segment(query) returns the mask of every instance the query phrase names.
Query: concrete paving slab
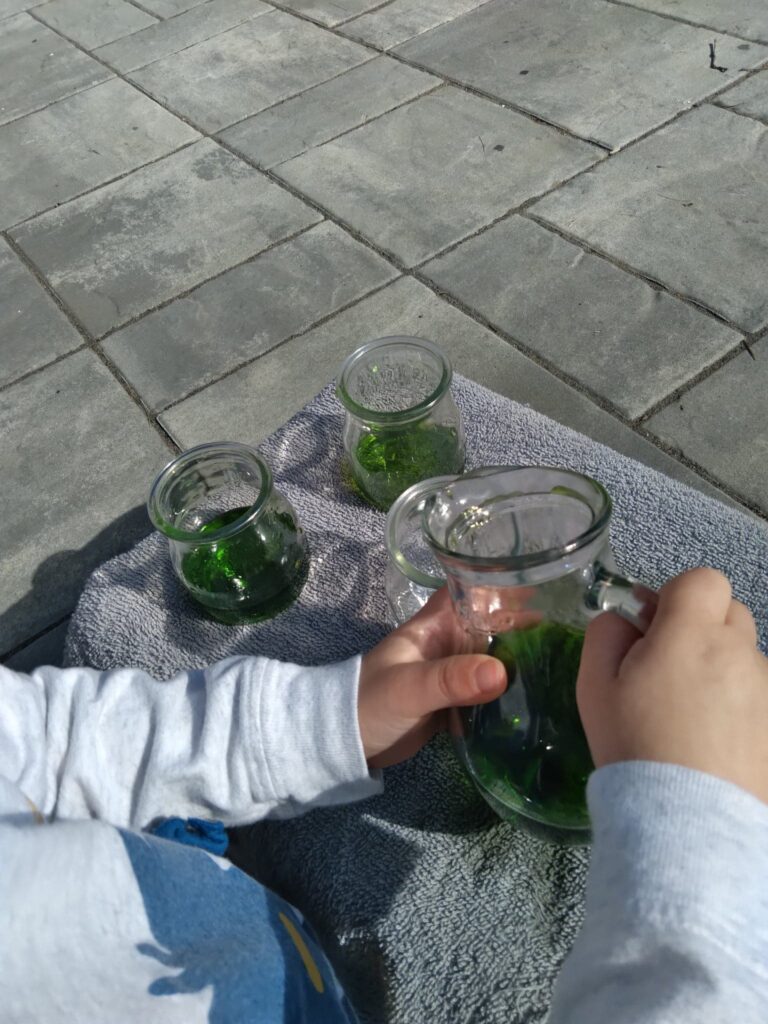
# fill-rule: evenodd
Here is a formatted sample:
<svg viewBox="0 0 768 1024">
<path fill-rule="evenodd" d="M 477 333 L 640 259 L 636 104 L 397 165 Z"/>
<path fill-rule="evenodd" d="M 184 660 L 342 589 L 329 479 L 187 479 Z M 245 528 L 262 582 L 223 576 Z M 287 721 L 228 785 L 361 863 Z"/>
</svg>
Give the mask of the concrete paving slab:
<svg viewBox="0 0 768 1024">
<path fill-rule="evenodd" d="M 371 51 L 281 11 L 273 11 L 131 73 L 130 77 L 162 102 L 210 132 L 214 132 L 371 59 Z"/>
<path fill-rule="evenodd" d="M 403 334 L 429 337 L 445 349 L 455 369 L 497 392 L 524 403 L 639 460 L 721 499 L 722 493 L 503 341 L 412 278 L 402 278 L 318 327 L 271 352 L 222 381 L 212 385 L 162 414 L 159 420 L 182 448 L 224 436 L 257 444 L 309 401 L 328 381 L 335 378 L 343 359 L 363 341 L 379 336 Z"/>
<path fill-rule="evenodd" d="M 204 0 L 142 0 L 142 6 L 151 13 L 157 17 L 170 19 L 193 8 L 203 5 Z"/>
<path fill-rule="evenodd" d="M 0 0 L 0 21 L 15 14 L 21 12 L 28 10 L 40 5 L 43 0 Z"/>
<path fill-rule="evenodd" d="M 440 85 L 441 80 L 386 57 L 379 57 L 256 115 L 221 133 L 222 140 L 261 166 L 271 168 L 370 120 Z"/>
<path fill-rule="evenodd" d="M 753 44 L 749 52 L 738 51 L 738 40 L 719 39 L 718 61 L 729 69 L 723 74 L 709 68 L 710 32 L 602 0 L 539 0 L 535 4 L 514 0 L 493 0 L 476 10 L 398 47 L 396 52 L 407 59 L 521 107 L 540 118 L 615 150 L 717 91 L 748 69 L 768 58 L 768 49 Z"/>
<path fill-rule="evenodd" d="M 44 109 L 0 127 L 0 179 L 4 184 L 0 197 L 0 227 L 6 228 L 48 208 L 59 205 L 88 190 L 199 138 L 199 134 L 127 83 L 115 79 L 57 102 Z"/>
<path fill-rule="evenodd" d="M 8 122 L 112 77 L 110 71 L 24 12 L 4 20 L 0 34 L 0 125 Z"/>
<path fill-rule="evenodd" d="M 278 175 L 323 205 L 368 238 L 409 265 L 417 264 L 470 234 L 537 193 L 541 193 L 600 158 L 600 151 L 508 110 L 449 86 L 416 100 L 280 166 Z"/>
<path fill-rule="evenodd" d="M 79 347 L 84 341 L 66 317 L 23 263 L 5 242 L 0 238 L 0 321 L 2 329 L 0 336 L 0 386 L 6 385 L 26 374 Z"/>
<path fill-rule="evenodd" d="M 35 16 L 54 29 L 88 49 L 92 49 L 157 23 L 157 19 L 122 0 L 52 0 L 35 9 Z"/>
<path fill-rule="evenodd" d="M 741 336 L 723 324 L 578 247 L 523 217 L 513 216 L 423 267 L 423 272 L 441 288 L 481 314 L 487 320 L 614 405 L 627 418 L 636 419 L 741 342 Z"/>
<path fill-rule="evenodd" d="M 281 6 L 331 27 L 363 13 L 381 5 L 386 0 L 281 0 Z"/>
<path fill-rule="evenodd" d="M 670 17 L 684 19 L 700 25 L 709 26 L 724 32 L 768 42 L 768 8 L 762 0 L 631 0 L 633 6 L 666 15 Z"/>
<path fill-rule="evenodd" d="M 717 100 L 718 104 L 737 113 L 762 120 L 768 123 L 768 71 L 762 71 L 723 94 Z"/>
<path fill-rule="evenodd" d="M 394 1 L 343 26 L 340 30 L 347 35 L 383 49 L 389 49 L 405 41 L 430 30 L 484 4 L 489 0 L 392 0 Z"/>
<path fill-rule="evenodd" d="M 211 0 L 174 17 L 95 50 L 93 54 L 121 72 L 132 71 L 207 39 L 237 25 L 268 12 L 273 9 L 259 0 Z"/>
<path fill-rule="evenodd" d="M 768 177 L 765 172 L 768 137 L 766 125 L 706 104 L 531 206 L 530 212 L 618 258 L 677 292 L 689 296 L 747 331 L 756 331 L 768 323 Z"/>
<path fill-rule="evenodd" d="M 3 661 L 6 666 L 18 672 L 30 673 L 42 666 L 49 666 L 62 667 L 64 654 L 64 648 L 69 622 L 69 618 L 62 623 L 50 630 Z"/>
<path fill-rule="evenodd" d="M 97 337 L 321 219 L 314 211 L 210 140 L 204 140 L 128 176 L 21 225 L 11 233 L 68 306 L 92 334 Z"/>
<path fill-rule="evenodd" d="M 142 507 L 152 478 L 171 455 L 159 435 L 92 351 L 82 351 L 0 392 L 0 432 L 4 441 L 0 455 L 0 467 L 5 484 L 0 495 L 0 511 L 4 529 L 3 572 L 0 578 L 0 651 L 7 652 L 71 612 L 87 574 L 100 562 L 128 546 L 150 529 Z"/>
<path fill-rule="evenodd" d="M 768 476 L 765 471 L 768 460 L 768 422 L 766 418 L 766 395 L 768 391 L 768 346 L 761 341 L 754 346 L 754 360 L 745 351 L 699 384 L 679 400 L 653 416 L 646 425 L 651 432 L 762 509 L 764 513 L 768 513 Z"/>
<path fill-rule="evenodd" d="M 396 269 L 334 225 L 326 222 L 226 273 L 135 324 L 109 337 L 103 348 L 149 407 L 160 409 L 225 374 L 247 360 L 252 359 L 397 276 Z"/>
</svg>

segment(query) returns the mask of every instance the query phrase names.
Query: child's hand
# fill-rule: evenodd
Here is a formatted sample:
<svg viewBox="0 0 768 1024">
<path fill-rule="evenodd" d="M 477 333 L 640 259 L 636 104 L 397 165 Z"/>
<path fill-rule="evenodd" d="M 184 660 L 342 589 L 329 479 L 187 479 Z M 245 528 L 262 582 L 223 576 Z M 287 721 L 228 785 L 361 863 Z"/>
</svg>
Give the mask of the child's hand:
<svg viewBox="0 0 768 1024">
<path fill-rule="evenodd" d="M 768 803 L 768 662 L 756 648 L 756 628 L 749 610 L 732 598 L 729 580 L 712 569 L 695 569 L 671 581 L 660 591 L 657 610 L 645 637 L 613 613 L 598 617 L 587 630 L 577 687 L 579 709 L 596 767 L 622 760 L 650 760 L 680 764 L 731 781 Z"/>
<path fill-rule="evenodd" d="M 447 708 L 484 703 L 500 695 L 506 687 L 506 674 L 502 663 L 493 657 L 472 652 L 472 642 L 454 614 L 447 588 L 443 587 L 415 617 L 397 629 L 363 657 L 360 676 L 358 704 L 359 725 L 366 756 L 371 767 L 378 768 L 394 764 L 413 755 L 436 733 L 447 725 Z"/>
</svg>

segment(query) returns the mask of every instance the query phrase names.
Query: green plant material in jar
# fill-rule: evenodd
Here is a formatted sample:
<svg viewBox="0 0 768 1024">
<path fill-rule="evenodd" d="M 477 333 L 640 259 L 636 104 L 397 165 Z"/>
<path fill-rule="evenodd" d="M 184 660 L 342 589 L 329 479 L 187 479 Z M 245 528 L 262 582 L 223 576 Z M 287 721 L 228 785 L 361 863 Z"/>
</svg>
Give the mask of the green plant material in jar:
<svg viewBox="0 0 768 1024">
<path fill-rule="evenodd" d="M 211 616 L 228 624 L 257 622 L 273 617 L 291 604 L 300 594 L 308 575 L 309 560 L 300 529 L 288 513 L 267 510 L 252 524 L 234 536 L 209 544 L 200 544 L 182 557 L 181 572 L 196 599 Z M 210 534 L 234 522 L 249 511 L 248 506 L 230 510 L 207 523 L 199 531 L 201 535 Z"/>
<path fill-rule="evenodd" d="M 421 422 L 402 427 L 373 429 L 361 436 L 355 448 L 352 470 L 359 493 L 377 507 L 386 511 L 402 492 L 415 483 L 431 477 L 462 472 L 464 459 L 455 428 Z"/>
<path fill-rule="evenodd" d="M 501 660 L 507 669 L 508 689 L 500 699 L 472 710 L 467 737 L 467 756 L 476 780 L 502 804 L 543 824 L 563 828 L 586 828 L 589 822 L 584 789 L 593 764 L 576 705 L 576 683 L 585 631 L 555 622 L 545 622 L 524 630 L 512 630 L 492 638 L 488 652 Z"/>
</svg>

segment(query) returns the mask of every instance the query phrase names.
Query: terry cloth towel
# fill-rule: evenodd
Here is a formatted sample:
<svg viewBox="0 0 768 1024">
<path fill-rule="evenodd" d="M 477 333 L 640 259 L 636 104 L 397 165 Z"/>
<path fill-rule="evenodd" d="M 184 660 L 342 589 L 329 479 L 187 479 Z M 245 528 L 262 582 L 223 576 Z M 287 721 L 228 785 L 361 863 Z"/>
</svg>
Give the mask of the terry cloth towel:
<svg viewBox="0 0 768 1024">
<path fill-rule="evenodd" d="M 445 738 L 438 738 L 410 762 L 387 771 L 385 794 L 356 805 L 313 812 L 302 819 L 262 823 L 233 833 L 229 856 L 289 900 L 312 921 L 364 1023 L 431 1024 L 534 1024 L 545 1017 L 555 976 L 581 922 L 587 850 L 550 844 L 494 817 L 464 777 Z M 171 571 L 165 539 L 155 534 L 92 573 L 71 622 L 66 649 L 67 663 L 107 668 L 134 664 L 161 678 L 235 654 L 255 653 L 309 665 L 341 660 L 374 644 L 389 629 L 383 583 L 386 554 L 383 540 L 384 516 L 346 492 L 340 472 L 343 414 L 330 385 L 260 447 L 273 469 L 276 486 L 292 501 L 306 529 L 313 557 L 309 580 L 298 602 L 278 618 L 255 626 L 229 627 L 206 620 L 186 597 Z M 762 650 L 768 649 L 768 528 L 758 520 L 723 505 L 531 410 L 457 376 L 452 386 L 467 432 L 468 464 L 550 464 L 582 471 L 601 481 L 615 500 L 612 540 L 618 568 L 655 587 L 687 568 L 707 563 L 728 573 L 736 594 L 757 616 Z"/>
</svg>

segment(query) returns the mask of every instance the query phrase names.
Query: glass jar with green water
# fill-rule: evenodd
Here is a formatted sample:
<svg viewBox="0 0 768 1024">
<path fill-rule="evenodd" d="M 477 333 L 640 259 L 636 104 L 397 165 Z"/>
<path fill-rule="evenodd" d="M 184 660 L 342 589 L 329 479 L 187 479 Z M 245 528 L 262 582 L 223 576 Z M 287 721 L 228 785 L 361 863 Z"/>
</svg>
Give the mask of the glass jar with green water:
<svg viewBox="0 0 768 1024">
<path fill-rule="evenodd" d="M 503 660 L 509 681 L 504 695 L 488 704 L 454 711 L 453 727 L 458 753 L 482 795 L 502 818 L 517 818 L 531 830 L 559 841 L 582 843 L 590 839 L 585 790 L 593 764 L 577 710 L 575 689 L 586 625 L 601 611 L 615 611 L 643 630 L 653 612 L 653 595 L 642 586 L 614 574 L 608 532 L 613 503 L 601 484 L 578 473 L 547 467 L 508 467 L 468 474 L 443 486 L 425 500 L 422 524 L 425 537 L 444 570 L 456 612 L 467 630 L 477 639 L 477 647 Z"/>
<path fill-rule="evenodd" d="M 401 493 L 417 482 L 430 477 L 460 473 L 464 466 L 465 444 L 460 415 L 450 392 L 452 369 L 447 358 L 437 345 L 424 339 L 408 337 L 388 337 L 369 342 L 352 353 L 343 364 L 336 392 L 345 409 L 344 444 L 347 462 L 345 466 L 352 489 L 377 508 L 387 510 Z"/>
<path fill-rule="evenodd" d="M 192 598 L 214 619 L 229 624 L 255 623 L 272 617 L 288 607 L 299 595 L 308 576 L 309 560 L 307 541 L 292 505 L 273 487 L 271 470 L 257 452 L 245 445 L 229 441 L 201 445 L 183 453 L 165 467 L 153 484 L 147 507 L 154 526 L 168 538 L 173 569 Z"/>
</svg>

